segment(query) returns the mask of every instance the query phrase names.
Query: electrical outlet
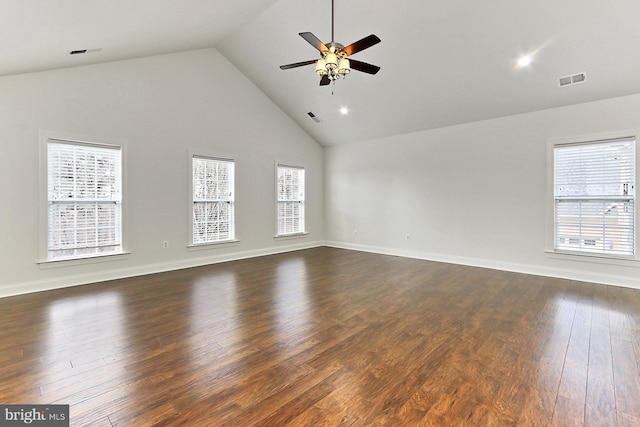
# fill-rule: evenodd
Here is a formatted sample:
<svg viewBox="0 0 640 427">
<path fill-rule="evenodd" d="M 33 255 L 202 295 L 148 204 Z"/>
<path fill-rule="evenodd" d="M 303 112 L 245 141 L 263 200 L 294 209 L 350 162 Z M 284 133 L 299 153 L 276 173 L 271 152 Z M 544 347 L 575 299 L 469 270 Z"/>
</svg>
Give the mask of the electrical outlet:
<svg viewBox="0 0 640 427">
<path fill-rule="evenodd" d="M 408 234 L 405 235 L 405 240 L 409 240 L 410 239 L 410 235 Z"/>
<path fill-rule="evenodd" d="M 169 242 L 168 240 L 164 240 L 162 246 L 163 244 L 163 248 L 165 248 L 165 249 L 169 247 Z"/>
<path fill-rule="evenodd" d="M 353 234 L 356 235 L 357 235 L 358 231 L 357 229 L 354 229 Z"/>
</svg>

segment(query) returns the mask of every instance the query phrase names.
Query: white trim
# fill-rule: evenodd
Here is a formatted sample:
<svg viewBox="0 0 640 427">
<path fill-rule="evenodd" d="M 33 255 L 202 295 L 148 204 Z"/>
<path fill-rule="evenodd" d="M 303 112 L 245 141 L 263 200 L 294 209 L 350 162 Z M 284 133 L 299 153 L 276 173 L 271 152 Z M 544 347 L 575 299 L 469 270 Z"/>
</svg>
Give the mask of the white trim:
<svg viewBox="0 0 640 427">
<path fill-rule="evenodd" d="M 280 162 L 276 162 L 276 168 L 279 167 L 287 168 L 292 169 L 297 169 L 305 171 L 303 170 L 307 169 L 303 166 Z"/>
<path fill-rule="evenodd" d="M 274 239 L 279 240 L 284 240 L 291 239 L 302 238 L 306 237 L 309 233 L 305 231 L 306 232 L 301 232 L 293 233 L 278 235 L 273 235 Z"/>
<path fill-rule="evenodd" d="M 464 257 L 397 249 L 339 242 L 327 241 L 324 246 L 374 253 L 440 262 L 513 272 L 534 275 L 587 282 L 592 283 L 640 289 L 640 282 L 637 277 L 587 272 L 577 269 L 571 269 L 536 266 L 527 264 L 503 262 L 487 259 Z M 640 267 L 640 263 L 632 267 Z"/>
<path fill-rule="evenodd" d="M 98 147 L 108 149 L 117 150 L 121 150 L 121 145 L 116 143 L 108 142 L 102 142 L 105 140 L 101 137 L 100 141 L 93 141 L 88 138 L 81 140 L 77 138 L 66 138 L 50 136 L 46 138 L 46 142 L 58 143 L 82 147 Z"/>
<path fill-rule="evenodd" d="M 39 261 L 37 263 L 40 269 L 44 269 L 73 266 L 105 262 L 126 260 L 130 254 L 130 252 L 118 252 L 116 253 L 94 254 L 85 256 L 81 258 L 64 258 L 49 260 Z"/>
<path fill-rule="evenodd" d="M 270 255 L 323 246 L 323 241 L 306 242 L 282 246 L 220 254 L 209 254 L 201 257 L 164 263 L 147 264 L 143 266 L 82 274 L 71 274 L 56 278 L 9 284 L 0 287 L 0 298 L 4 297 L 63 288 L 102 282 L 112 280 L 158 273 L 225 262 Z"/>
<path fill-rule="evenodd" d="M 594 263 L 608 265 L 613 265 L 627 267 L 640 267 L 640 260 L 632 257 L 618 257 L 592 253 L 570 252 L 552 250 L 550 251 L 545 251 L 549 258 L 554 259 L 567 260 L 579 262 Z"/>
<path fill-rule="evenodd" d="M 0 287 L 0 298 L 10 296 L 101 282 L 111 280 L 145 275 L 231 261 L 313 248 L 323 246 L 424 260 L 462 265 L 550 277 L 607 285 L 618 286 L 636 289 L 640 289 L 640 282 L 637 277 L 585 272 L 578 269 L 570 269 L 532 266 L 527 264 L 499 262 L 494 260 L 454 256 L 430 253 L 331 241 L 313 241 L 283 246 L 215 255 L 209 255 L 197 258 L 167 263 L 150 264 L 143 266 L 102 272 L 77 275 L 69 275 L 57 278 L 9 284 Z M 640 268 L 640 263 L 635 263 L 631 266 Z"/>
</svg>

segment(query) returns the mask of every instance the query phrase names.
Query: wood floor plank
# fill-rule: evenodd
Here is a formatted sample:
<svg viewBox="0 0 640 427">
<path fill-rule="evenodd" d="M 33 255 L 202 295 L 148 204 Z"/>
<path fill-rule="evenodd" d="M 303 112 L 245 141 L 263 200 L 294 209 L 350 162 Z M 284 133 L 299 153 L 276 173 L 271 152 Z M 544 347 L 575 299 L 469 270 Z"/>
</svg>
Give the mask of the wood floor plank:
<svg viewBox="0 0 640 427">
<path fill-rule="evenodd" d="M 590 335 L 588 330 L 574 329 L 571 335 L 567 349 L 558 393 L 565 398 L 584 405 L 586 397 Z"/>
<path fill-rule="evenodd" d="M 640 388 L 640 373 L 632 343 L 622 339 L 612 338 L 613 365 L 614 373 L 614 382 L 617 411 L 640 419 Z"/>
<path fill-rule="evenodd" d="M 0 401 L 4 403 L 70 403 L 71 426 L 395 426 L 541 426 L 554 425 L 617 426 L 640 425 L 640 291 L 515 273 L 322 247 L 245 260 L 0 299 Z"/>
<path fill-rule="evenodd" d="M 272 395 L 268 398 L 258 402 L 226 423 L 230 426 L 237 425 L 273 426 L 288 424 L 298 414 L 302 413 L 330 394 L 335 389 L 337 384 L 348 374 L 344 368 L 336 365 L 315 373 L 312 378 L 308 378 L 291 385 L 286 393 Z"/>
<path fill-rule="evenodd" d="M 598 427 L 617 426 L 616 416 L 615 390 L 612 383 L 602 381 L 595 379 L 589 379 L 587 394 L 584 426 Z"/>
<path fill-rule="evenodd" d="M 557 427 L 584 426 L 584 412 L 585 408 L 584 405 L 571 399 L 566 398 L 563 396 L 559 395 L 555 407 L 551 425 Z"/>
<path fill-rule="evenodd" d="M 619 412 L 617 418 L 618 427 L 636 427 L 640 425 L 640 418 L 636 417 L 630 415 L 625 413 Z"/>
</svg>

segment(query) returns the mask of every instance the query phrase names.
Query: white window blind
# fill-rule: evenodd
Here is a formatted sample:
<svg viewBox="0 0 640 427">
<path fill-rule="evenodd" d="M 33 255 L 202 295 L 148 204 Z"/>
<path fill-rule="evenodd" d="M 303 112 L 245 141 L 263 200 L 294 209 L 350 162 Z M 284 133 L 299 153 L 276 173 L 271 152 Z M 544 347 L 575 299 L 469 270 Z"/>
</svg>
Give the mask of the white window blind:
<svg viewBox="0 0 640 427">
<path fill-rule="evenodd" d="M 121 149 L 117 146 L 109 146 L 70 142 L 50 139 L 47 144 L 48 241 L 48 258 L 52 260 L 64 258 L 79 258 L 103 254 L 117 253 L 122 251 L 121 205 L 122 201 L 121 182 Z"/>
<path fill-rule="evenodd" d="M 193 244 L 201 244 L 234 240 L 235 236 L 234 177 L 234 160 L 220 159 L 194 156 L 192 160 L 193 174 L 193 212 L 192 216 L 193 224 Z"/>
<path fill-rule="evenodd" d="M 634 246 L 635 164 L 635 138 L 623 138 L 621 139 L 561 145 L 554 146 L 555 245 L 555 250 L 573 251 L 614 256 L 634 256 Z"/>
<path fill-rule="evenodd" d="M 305 168 L 280 165 L 278 165 L 277 170 L 277 235 L 285 235 L 305 232 Z"/>
</svg>

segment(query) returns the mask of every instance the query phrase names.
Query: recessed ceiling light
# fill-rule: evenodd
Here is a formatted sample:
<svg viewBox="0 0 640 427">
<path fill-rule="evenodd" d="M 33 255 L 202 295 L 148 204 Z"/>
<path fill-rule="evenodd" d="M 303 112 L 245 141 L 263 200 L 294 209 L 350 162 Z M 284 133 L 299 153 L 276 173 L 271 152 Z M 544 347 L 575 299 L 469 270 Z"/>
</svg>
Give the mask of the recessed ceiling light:
<svg viewBox="0 0 640 427">
<path fill-rule="evenodd" d="M 523 55 L 518 59 L 517 64 L 520 67 L 527 67 L 532 62 L 532 58 L 531 55 Z"/>
<path fill-rule="evenodd" d="M 347 107 L 341 107 L 340 110 L 339 110 L 342 115 L 346 115 L 350 112 L 349 111 Z"/>
</svg>

